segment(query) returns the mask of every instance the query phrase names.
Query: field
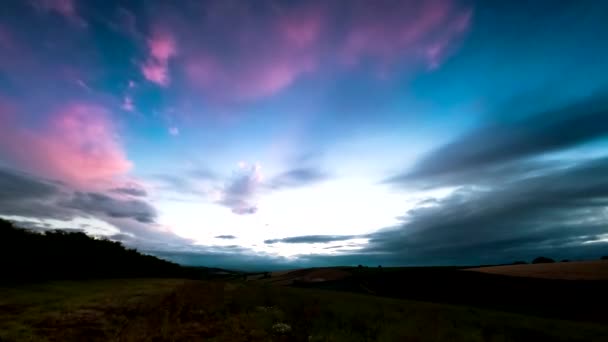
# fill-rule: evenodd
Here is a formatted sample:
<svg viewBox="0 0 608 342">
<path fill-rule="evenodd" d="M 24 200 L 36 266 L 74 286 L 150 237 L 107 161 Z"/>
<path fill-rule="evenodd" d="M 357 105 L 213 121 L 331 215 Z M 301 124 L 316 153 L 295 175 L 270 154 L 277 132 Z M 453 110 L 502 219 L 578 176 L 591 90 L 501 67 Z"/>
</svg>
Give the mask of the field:
<svg viewBox="0 0 608 342">
<path fill-rule="evenodd" d="M 551 279 L 580 280 L 599 280 L 608 281 L 608 260 L 599 260 L 595 261 L 567 262 L 533 264 L 513 265 L 473 268 L 468 270 L 491 274 L 495 274 L 511 276 Z"/>
<path fill-rule="evenodd" d="M 429 303 L 326 290 L 272 286 L 261 282 L 229 281 L 205 281 L 162 279 L 135 279 L 131 280 L 67 281 L 25 285 L 0 288 L 0 341 L 311 341 L 598 341 L 608 341 L 608 327 L 600 324 L 549 319 L 468 307 Z"/>
<path fill-rule="evenodd" d="M 362 293 L 378 296 L 447 304 L 468 306 L 534 316 L 608 324 L 608 296 L 604 296 L 608 284 L 607 280 L 572 280 L 525 277 L 517 277 L 481 272 L 473 272 L 466 268 L 452 267 L 399 267 L 371 268 L 335 267 L 320 269 L 307 269 L 278 274 L 269 278 L 259 280 L 271 284 L 286 284 L 294 287 L 324 289 L 333 291 Z M 311 276 L 320 273 L 335 277 L 326 281 L 311 281 Z M 532 267 L 536 265 L 523 265 Z"/>
</svg>

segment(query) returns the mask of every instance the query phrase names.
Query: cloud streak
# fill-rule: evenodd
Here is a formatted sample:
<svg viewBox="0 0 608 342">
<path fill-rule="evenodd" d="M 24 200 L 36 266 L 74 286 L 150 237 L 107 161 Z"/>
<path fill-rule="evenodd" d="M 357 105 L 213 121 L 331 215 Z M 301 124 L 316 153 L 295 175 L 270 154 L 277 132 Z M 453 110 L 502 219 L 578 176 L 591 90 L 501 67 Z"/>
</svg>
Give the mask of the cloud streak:
<svg viewBox="0 0 608 342">
<path fill-rule="evenodd" d="M 232 239 L 236 239 L 236 236 L 232 235 L 218 235 L 220 236 L 215 236 L 216 239 L 226 239 L 228 240 Z"/>
<path fill-rule="evenodd" d="M 284 172 L 276 176 L 268 181 L 268 186 L 273 189 L 278 190 L 278 189 L 299 187 L 314 184 L 325 180 L 329 178 L 327 174 L 316 168 L 312 167 L 297 167 Z"/>
<path fill-rule="evenodd" d="M 67 207 L 77 209 L 89 213 L 106 215 L 113 218 L 126 218 L 133 219 L 141 223 L 154 223 L 157 215 L 156 210 L 150 205 L 144 201 L 133 199 L 120 199 L 109 196 L 105 194 L 97 193 L 91 193 L 75 192 L 72 199 L 62 204 Z"/>
<path fill-rule="evenodd" d="M 535 113 L 518 120 L 497 122 L 483 126 L 437 149 L 425 157 L 411 170 L 388 179 L 388 183 L 414 183 L 427 179 L 431 181 L 462 179 L 481 170 L 492 170 L 500 167 L 504 168 L 508 163 L 522 159 L 534 157 L 572 147 L 608 136 L 608 97 L 606 93 L 599 93 L 573 104 L 540 113 Z"/>
<path fill-rule="evenodd" d="M 404 263 L 433 261 L 439 263 L 449 260 L 474 263 L 499 262 L 515 258 L 528 258 L 545 252 L 567 257 L 584 255 L 585 243 L 598 240 L 601 235 L 607 233 L 605 207 L 608 203 L 608 182 L 604 176 L 608 170 L 608 158 L 598 158 L 560 167 L 538 165 L 535 172 L 526 174 L 513 174 L 508 182 L 495 184 L 492 188 L 464 187 L 445 198 L 436 200 L 433 205 L 412 209 L 405 216 L 403 226 L 373 234 L 366 252 L 381 252 L 399 256 Z"/>
<path fill-rule="evenodd" d="M 315 243 L 324 243 L 349 240 L 359 238 L 362 236 L 352 235 L 306 235 L 304 236 L 297 236 L 278 239 L 272 239 L 264 240 L 264 244 L 289 243 L 287 244 L 308 243 L 306 244 Z"/>
</svg>

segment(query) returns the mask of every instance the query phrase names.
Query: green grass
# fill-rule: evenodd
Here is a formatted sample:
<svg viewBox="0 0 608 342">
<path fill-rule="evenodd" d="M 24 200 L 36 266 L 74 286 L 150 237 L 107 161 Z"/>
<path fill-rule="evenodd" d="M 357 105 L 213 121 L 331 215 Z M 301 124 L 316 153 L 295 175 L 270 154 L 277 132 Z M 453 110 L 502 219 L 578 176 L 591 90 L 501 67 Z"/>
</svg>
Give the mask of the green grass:
<svg viewBox="0 0 608 342">
<path fill-rule="evenodd" d="M 0 341 L 287 341 L 563 341 L 608 341 L 608 328 L 592 324 L 553 320 L 462 307 L 307 289 L 288 288 L 236 282 L 208 282 L 175 280 L 135 279 L 74 282 L 57 282 L 0 289 Z M 284 323 L 290 328 L 288 332 L 279 332 L 277 323 Z"/>
</svg>

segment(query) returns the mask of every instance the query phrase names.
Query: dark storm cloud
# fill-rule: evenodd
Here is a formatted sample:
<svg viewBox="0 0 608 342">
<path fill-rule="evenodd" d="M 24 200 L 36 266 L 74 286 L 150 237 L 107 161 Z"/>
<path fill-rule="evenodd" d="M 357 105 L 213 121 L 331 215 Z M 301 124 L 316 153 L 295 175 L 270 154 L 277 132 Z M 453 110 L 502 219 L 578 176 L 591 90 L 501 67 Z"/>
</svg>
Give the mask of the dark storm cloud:
<svg viewBox="0 0 608 342">
<path fill-rule="evenodd" d="M 363 251 L 367 253 L 388 254 L 404 263 L 439 263 L 504 262 L 516 258 L 531 257 L 542 253 L 562 257 L 589 256 L 590 252 L 608 244 L 601 242 L 601 234 L 608 234 L 608 163 L 608 158 L 598 158 L 560 167 L 550 164 L 532 163 L 519 165 L 520 172 L 511 172 L 509 177 L 502 175 L 504 181 L 491 186 L 464 186 L 447 197 L 430 202 L 426 205 L 410 210 L 405 216 L 403 225 L 372 234 L 370 243 Z"/>
<path fill-rule="evenodd" d="M 76 192 L 70 201 L 63 204 L 67 207 L 77 209 L 92 214 L 103 214 L 113 218 L 129 218 L 142 223 L 154 223 L 156 216 L 156 210 L 150 205 L 143 201 L 132 199 L 127 200 L 114 198 L 105 194 L 88 192 L 90 193 Z"/>
<path fill-rule="evenodd" d="M 232 235 L 218 235 L 220 236 L 215 236 L 216 239 L 236 239 L 236 236 Z"/>
<path fill-rule="evenodd" d="M 324 243 L 336 241 L 343 241 L 353 239 L 360 237 L 355 235 L 309 235 L 305 236 L 300 236 L 290 237 L 279 239 L 269 239 L 264 241 L 265 244 L 286 243 Z"/>
<path fill-rule="evenodd" d="M 9 215 L 42 218 L 69 219 L 73 214 L 72 211 L 64 208 L 58 208 L 54 203 L 60 198 L 66 195 L 57 184 L 36 178 L 28 174 L 12 170 L 0 168 L 0 215 Z"/>
<path fill-rule="evenodd" d="M 273 189 L 291 188 L 309 185 L 328 179 L 328 175 L 316 168 L 312 167 L 298 167 L 300 168 L 295 168 L 282 173 L 272 179 L 268 182 L 268 186 Z"/>
<path fill-rule="evenodd" d="M 4 169 L 0 169 L 0 199 L 19 198 L 34 198 L 49 197 L 59 192 L 58 191 L 57 187 L 51 184 L 34 178 L 24 173 Z"/>
<path fill-rule="evenodd" d="M 573 104 L 511 121 L 503 121 L 485 125 L 439 148 L 424 158 L 411 170 L 390 178 L 389 183 L 421 185 L 417 182 L 425 180 L 452 183 L 458 186 L 459 182 L 486 172 L 496 173 L 495 168 L 500 168 L 503 164 L 572 147 L 608 136 L 608 94 L 604 92 L 592 96 Z M 512 164 L 506 167 L 520 168 L 518 164 Z M 511 113 L 510 117 L 517 116 L 522 117 L 517 113 Z M 503 170 L 508 174 L 518 170 Z"/>
</svg>

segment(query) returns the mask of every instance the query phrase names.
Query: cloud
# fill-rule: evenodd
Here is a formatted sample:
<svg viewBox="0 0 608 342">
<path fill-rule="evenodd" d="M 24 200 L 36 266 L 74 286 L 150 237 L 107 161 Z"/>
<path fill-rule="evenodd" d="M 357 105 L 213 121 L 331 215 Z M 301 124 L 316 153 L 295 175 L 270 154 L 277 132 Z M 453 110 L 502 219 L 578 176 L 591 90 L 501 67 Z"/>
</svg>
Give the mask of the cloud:
<svg viewBox="0 0 608 342">
<path fill-rule="evenodd" d="M 300 236 L 290 237 L 279 239 L 271 239 L 263 241 L 265 244 L 286 243 L 325 243 L 337 241 L 342 241 L 354 239 L 361 237 L 354 235 L 308 235 L 304 236 Z"/>
<path fill-rule="evenodd" d="M 266 13 L 254 14 L 246 3 L 236 4 L 236 9 L 219 2 L 210 6 L 209 12 L 213 12 L 218 22 L 204 23 L 197 28 L 223 40 L 224 47 L 216 49 L 206 44 L 205 40 L 195 40 L 189 42 L 192 53 L 185 57 L 185 70 L 190 83 L 214 99 L 243 101 L 270 96 L 293 84 L 299 77 L 316 69 L 318 61 L 318 46 L 321 35 L 322 15 L 318 9 L 311 6 L 296 9 L 284 8 L 276 15 L 271 15 L 269 3 L 264 3 L 258 8 Z"/>
<path fill-rule="evenodd" d="M 606 248 L 608 191 L 608 182 L 604 175 L 608 170 L 608 157 L 564 159 L 557 153 L 608 137 L 608 102 L 604 94 L 596 93 L 575 103 L 527 115 L 509 111 L 515 119 L 486 124 L 433 151 L 409 170 L 386 181 L 397 186 L 430 188 L 450 187 L 456 190 L 445 198 L 430 198 L 405 214 L 403 224 L 372 234 L 369 245 L 359 252 L 379 256 L 390 255 L 392 261 L 402 263 L 500 263 L 520 259 L 528 259 L 542 254 L 571 259 L 592 257 L 601 247 Z M 509 109 L 527 106 L 512 103 Z"/>
<path fill-rule="evenodd" d="M 71 22 L 78 25 L 78 26 L 85 27 L 87 26 L 87 22 L 83 18 L 79 16 L 76 9 L 75 0 L 31 0 L 31 3 L 36 9 L 44 11 L 53 12 L 58 14 L 64 17 Z"/>
<path fill-rule="evenodd" d="M 608 156 L 559 166 L 549 163 L 536 163 L 520 168 L 526 172 L 514 172 L 502 182 L 482 187 L 476 186 L 464 186 L 445 198 L 439 199 L 409 211 L 404 217 L 403 225 L 372 234 L 370 244 L 363 251 L 367 253 L 381 253 L 390 255 L 402 263 L 491 263 L 530 258 L 542 254 L 562 258 L 580 258 L 589 257 L 600 247 L 592 246 L 588 242 L 600 241 L 602 235 L 608 233 L 608 219 L 606 208 L 608 201 Z"/>
<path fill-rule="evenodd" d="M 472 11 L 467 9 L 459 9 L 450 1 L 429 1 L 425 2 L 411 1 L 380 1 L 373 4 L 364 1 L 347 4 L 351 7 L 350 28 L 347 32 L 344 42 L 340 47 L 340 53 L 343 59 L 347 64 L 356 65 L 367 59 L 375 60 L 382 66 L 392 66 L 405 57 L 423 59 L 431 69 L 438 67 L 449 51 L 450 44 L 465 32 L 469 27 Z"/>
<path fill-rule="evenodd" d="M 102 214 L 114 218 L 129 218 L 142 223 L 153 223 L 157 215 L 156 210 L 150 205 L 144 201 L 133 199 L 120 199 L 109 196 L 105 194 L 88 192 L 90 193 L 76 192 L 70 200 L 62 204 L 67 207 L 81 210 L 81 211 L 93 214 Z"/>
<path fill-rule="evenodd" d="M 149 81 L 164 87 L 168 85 L 170 81 L 169 66 L 170 59 L 177 54 L 177 50 L 176 43 L 172 35 L 171 35 L 165 31 L 157 31 L 147 40 L 147 44 L 149 51 L 148 59 L 141 65 L 141 71 L 144 77 Z"/>
<path fill-rule="evenodd" d="M 164 15 L 156 18 L 158 25 L 167 28 L 180 42 L 180 55 L 176 67 L 181 69 L 189 82 L 208 100 L 226 102 L 243 102 L 269 97 L 293 85 L 299 80 L 315 73 L 335 73 L 352 68 L 371 68 L 373 72 L 385 76 L 402 69 L 437 68 L 453 51 L 469 27 L 472 10 L 458 5 L 455 1 L 376 1 L 372 4 L 367 1 L 334 2 L 316 1 L 278 4 L 272 1 L 260 1 L 255 4 L 213 1 L 197 6 L 187 6 L 188 14 L 170 6 L 165 6 L 156 10 Z M 146 78 L 163 86 L 168 83 L 166 59 L 151 57 L 144 65 Z"/>
<path fill-rule="evenodd" d="M 58 187 L 48 182 L 38 180 L 24 173 L 13 171 L 6 169 L 0 169 L 0 199 L 23 198 L 44 198 L 55 194 L 59 192 Z"/>
<path fill-rule="evenodd" d="M 259 164 L 255 164 L 249 165 L 245 163 L 241 163 L 239 169 L 233 173 L 232 177 L 222 189 L 219 203 L 231 209 L 233 213 L 241 215 L 252 214 L 257 213 L 257 206 L 255 203 L 255 198 L 262 180 L 261 168 Z"/>
<path fill-rule="evenodd" d="M 304 186 L 316 183 L 327 179 L 328 175 L 316 168 L 310 167 L 299 167 L 284 172 L 269 180 L 267 185 L 271 188 L 276 189 L 297 187 Z"/>
<path fill-rule="evenodd" d="M 53 113 L 46 127 L 38 130 L 21 130 L 12 122 L 7 122 L 6 116 L 0 116 L 0 120 L 5 121 L 0 128 L 0 156 L 4 156 L 18 165 L 34 173 L 43 173 L 47 177 L 64 181 L 77 186 L 89 187 L 99 182 L 109 181 L 113 178 L 125 174 L 133 165 L 128 161 L 119 141 L 114 126 L 109 119 L 109 115 L 102 107 L 85 103 L 73 103 L 63 106 Z"/>
<path fill-rule="evenodd" d="M 604 93 L 599 93 L 571 105 L 531 115 L 511 121 L 503 121 L 485 125 L 439 148 L 424 158 L 411 170 L 398 175 L 388 180 L 389 183 L 402 183 L 409 184 L 427 180 L 431 183 L 436 182 L 457 182 L 467 177 L 474 177 L 481 172 L 490 172 L 494 174 L 499 167 L 508 174 L 514 170 L 507 169 L 522 167 L 522 165 L 510 162 L 530 158 L 576 146 L 608 136 L 608 96 Z M 525 168 L 531 164 L 522 164 Z"/>
<path fill-rule="evenodd" d="M 71 229 L 77 227 L 92 235 L 102 235 L 123 242 L 131 247 L 154 250 L 184 250 L 193 245 L 193 241 L 179 237 L 168 228 L 155 223 L 156 211 L 150 204 L 141 200 L 128 198 L 116 198 L 102 193 L 73 191 L 67 184 L 42 179 L 32 175 L 10 169 L 0 168 L 0 217 L 17 222 L 19 226 L 38 229 Z"/>
<path fill-rule="evenodd" d="M 233 235 L 218 235 L 220 236 L 215 236 L 216 239 L 234 239 L 237 237 Z"/>
<path fill-rule="evenodd" d="M 65 219 L 71 216 L 71 212 L 67 210 L 55 207 L 54 201 L 62 196 L 62 192 L 59 185 L 51 182 L 42 180 L 28 174 L 18 171 L 0 168 L 0 215 L 15 216 L 30 216 L 40 218 L 50 218 Z"/>
<path fill-rule="evenodd" d="M 139 187 L 135 185 L 127 185 L 129 186 L 113 188 L 108 191 L 115 193 L 137 197 L 145 197 L 148 195 L 146 190 L 143 188 Z"/>
</svg>

